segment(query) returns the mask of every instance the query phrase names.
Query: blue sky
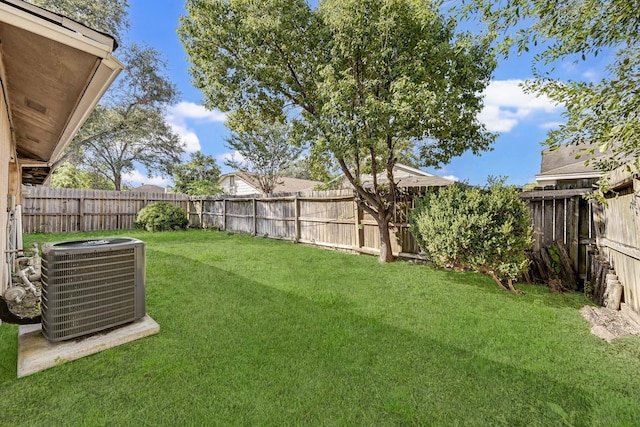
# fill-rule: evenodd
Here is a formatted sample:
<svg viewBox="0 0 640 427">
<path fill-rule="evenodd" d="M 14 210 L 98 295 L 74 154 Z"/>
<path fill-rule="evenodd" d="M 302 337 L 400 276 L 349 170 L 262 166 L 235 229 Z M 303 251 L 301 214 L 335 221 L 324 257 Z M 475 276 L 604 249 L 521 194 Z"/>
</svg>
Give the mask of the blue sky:
<svg viewBox="0 0 640 427">
<path fill-rule="evenodd" d="M 508 177 L 507 182 L 511 184 L 522 185 L 535 181 L 535 175 L 539 172 L 542 146 L 546 133 L 564 120 L 561 116 L 562 106 L 556 105 L 548 99 L 525 94 L 519 86 L 521 82 L 531 77 L 530 54 L 525 57 L 512 56 L 508 60 L 500 59 L 492 81 L 485 94 L 485 108 L 480 117 L 490 130 L 500 133 L 491 151 L 478 156 L 467 154 L 454 159 L 439 170 L 429 168 L 429 172 L 480 185 L 484 183 L 489 175 Z M 207 111 L 200 104 L 203 97 L 200 91 L 191 85 L 186 56 L 176 32 L 180 15 L 184 14 L 184 3 L 179 0 L 131 0 L 129 13 L 131 24 L 128 40 L 153 46 L 163 54 L 167 64 L 167 76 L 176 84 L 181 93 L 181 102 L 168 108 L 167 119 L 182 137 L 188 152 L 200 150 L 204 153 L 215 157 L 224 172 L 231 171 L 223 163 L 225 157 L 233 154 L 225 147 L 224 138 L 229 134 L 224 125 L 225 115 L 219 111 Z M 599 77 L 598 70 L 588 63 L 567 63 L 558 65 L 559 77 L 581 80 L 593 80 Z M 169 185 L 169 181 L 160 177 L 147 177 L 144 170 L 140 169 L 125 178 L 133 185 L 148 184 Z"/>
</svg>

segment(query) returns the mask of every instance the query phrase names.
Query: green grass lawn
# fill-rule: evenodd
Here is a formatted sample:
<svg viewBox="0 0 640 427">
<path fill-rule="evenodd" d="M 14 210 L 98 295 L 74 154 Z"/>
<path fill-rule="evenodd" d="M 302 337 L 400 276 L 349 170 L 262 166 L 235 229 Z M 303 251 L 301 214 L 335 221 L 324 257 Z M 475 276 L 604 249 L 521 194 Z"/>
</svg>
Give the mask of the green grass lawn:
<svg viewBox="0 0 640 427">
<path fill-rule="evenodd" d="M 589 326 L 577 310 L 589 302 L 580 295 L 553 295 L 544 287 L 519 285 L 527 294 L 520 296 L 501 291 L 491 279 L 477 274 L 434 270 L 429 267 L 402 262 L 380 265 L 375 257 L 344 254 L 284 242 L 211 231 L 151 233 L 133 231 L 124 233 L 26 236 L 24 244 L 113 235 L 135 236 L 146 242 L 147 312 L 162 326 L 159 334 L 16 380 L 17 326 L 4 324 L 0 328 L 0 425 L 136 425 L 320 425 L 325 426 L 382 425 L 640 425 L 640 338 L 627 336 L 610 345 L 589 333 Z"/>
</svg>

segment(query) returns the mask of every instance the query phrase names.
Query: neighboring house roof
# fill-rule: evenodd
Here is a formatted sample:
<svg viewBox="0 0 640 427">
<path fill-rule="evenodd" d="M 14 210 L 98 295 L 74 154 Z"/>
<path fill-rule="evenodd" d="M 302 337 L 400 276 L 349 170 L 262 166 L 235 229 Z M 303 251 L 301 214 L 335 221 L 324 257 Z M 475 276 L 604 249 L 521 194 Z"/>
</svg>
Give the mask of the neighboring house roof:
<svg viewBox="0 0 640 427">
<path fill-rule="evenodd" d="M 122 64 L 110 55 L 118 45 L 113 37 L 87 27 L 77 22 L 20 0 L 0 0 L 0 38 L 2 43 L 0 73 L 2 80 L 2 90 L 8 102 L 11 125 L 14 133 L 17 160 L 23 171 L 22 184 L 41 184 L 48 176 L 54 163 L 85 121 L 99 100 L 123 68 Z"/>
<path fill-rule="evenodd" d="M 165 188 L 164 188 L 160 186 L 149 184 L 145 184 L 138 187 L 133 188 L 130 190 L 131 192 L 152 193 L 165 193 Z"/>
<path fill-rule="evenodd" d="M 300 179 L 285 177 L 280 177 L 272 193 L 290 193 L 311 190 L 317 185 L 322 183 L 318 181 Z M 226 177 L 234 176 L 253 188 L 258 193 L 262 193 L 257 179 L 250 173 L 238 171 L 222 175 L 219 180 L 220 185 Z"/>
<path fill-rule="evenodd" d="M 603 173 L 595 168 L 592 161 L 589 165 L 585 165 L 586 160 L 596 160 L 605 156 L 605 154 L 597 154 L 592 155 L 586 154 L 584 150 L 595 148 L 596 153 L 598 153 L 596 144 L 585 144 L 580 146 L 572 145 L 563 145 L 553 150 L 547 149 L 542 151 L 541 172 L 536 175 L 536 180 L 539 186 L 555 185 L 558 181 L 599 178 Z"/>
<path fill-rule="evenodd" d="M 397 163 L 394 167 L 394 177 L 397 187 L 403 188 L 418 187 L 440 187 L 450 185 L 455 182 L 449 179 L 437 176 L 413 167 Z M 361 178 L 364 187 L 369 187 L 373 185 L 373 176 L 370 174 L 364 174 Z M 386 173 L 379 173 L 377 176 L 377 183 L 382 184 L 387 183 L 387 178 Z M 346 188 L 351 186 L 349 182 L 342 175 L 342 186 Z"/>
</svg>

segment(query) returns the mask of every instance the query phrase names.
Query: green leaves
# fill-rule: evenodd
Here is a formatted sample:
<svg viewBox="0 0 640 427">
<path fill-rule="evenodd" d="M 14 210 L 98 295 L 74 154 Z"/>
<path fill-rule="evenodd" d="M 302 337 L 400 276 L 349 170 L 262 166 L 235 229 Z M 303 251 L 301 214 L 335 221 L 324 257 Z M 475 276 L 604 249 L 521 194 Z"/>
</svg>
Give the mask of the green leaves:
<svg viewBox="0 0 640 427">
<path fill-rule="evenodd" d="M 129 26 L 127 9 L 128 7 L 128 0 L 27 0 L 29 2 L 61 15 L 72 18 L 93 29 L 99 30 L 122 40 L 126 31 Z"/>
<path fill-rule="evenodd" d="M 266 194 L 271 194 L 278 183 L 282 173 L 299 155 L 301 150 L 292 143 L 293 133 L 291 127 L 285 123 L 270 123 L 260 119 L 251 112 L 245 111 L 239 111 L 230 115 L 227 125 L 232 131 L 231 136 L 226 140 L 228 149 L 239 156 L 225 160 L 225 164 L 240 171 L 251 173 L 258 183 L 262 192 Z"/>
<path fill-rule="evenodd" d="M 192 64 L 191 71 L 195 85 L 204 92 L 207 106 L 234 112 L 249 110 L 265 124 L 292 122 L 305 138 L 312 157 L 337 164 L 358 193 L 365 209 L 381 221 L 392 211 L 396 189 L 393 174 L 394 164 L 408 152 L 420 152 L 422 165 L 438 165 L 468 150 L 477 153 L 488 148 L 494 138 L 476 118 L 482 107 L 481 93 L 488 83 L 495 64 L 487 39 L 455 34 L 455 21 L 441 16 L 436 3 L 411 0 L 323 0 L 313 11 L 305 0 L 267 0 L 260 2 L 248 0 L 188 0 L 179 33 Z M 380 174 L 387 183 L 379 186 L 377 178 L 370 189 L 360 185 L 364 173 Z"/>
<path fill-rule="evenodd" d="M 490 178 L 485 189 L 459 184 L 455 184 L 426 195 L 417 205 L 410 217 L 411 231 L 428 258 L 437 266 L 470 269 L 482 272 L 487 272 L 501 280 L 516 280 L 528 264 L 524 252 L 532 245 L 532 229 L 527 206 L 520 200 L 516 189 L 504 186 L 504 179 Z"/>
<path fill-rule="evenodd" d="M 637 90 L 640 84 L 640 14 L 637 2 L 625 0 L 584 0 L 568 2 L 553 2 L 538 0 L 513 0 L 497 3 L 491 0 L 465 0 L 460 10 L 468 16 L 474 16 L 483 20 L 498 42 L 497 49 L 507 57 L 514 48 L 520 54 L 526 52 L 531 44 L 542 46 L 542 51 L 532 59 L 532 68 L 535 78 L 528 86 L 536 92 L 547 96 L 565 106 L 566 125 L 549 133 L 546 143 L 551 146 L 595 142 L 607 147 L 608 159 L 597 164 L 604 171 L 640 156 L 640 147 L 637 136 L 640 129 L 638 114 L 640 103 Z M 607 67 L 593 82 L 565 81 L 553 77 L 556 65 L 571 61 L 578 62 L 596 58 Z"/>
<path fill-rule="evenodd" d="M 165 64 L 159 52 L 150 47 L 132 45 L 125 50 L 123 57 L 127 67 L 99 105 L 94 110 L 72 143 L 71 150 L 76 152 L 80 163 L 86 168 L 104 176 L 112 182 L 116 190 L 122 189 L 122 175 L 135 169 L 135 163 L 142 164 L 149 174 L 155 172 L 165 176 L 171 175 L 174 165 L 180 162 L 180 157 L 183 152 L 183 143 L 165 119 L 164 108 L 177 98 L 177 89 L 163 74 Z"/>
<path fill-rule="evenodd" d="M 216 161 L 212 156 L 203 154 L 199 151 L 190 154 L 190 161 L 188 162 L 176 165 L 173 169 L 174 183 L 173 191 L 194 196 L 205 195 L 215 195 L 221 193 L 218 183 L 221 171 Z"/>
<path fill-rule="evenodd" d="M 154 204 L 148 205 L 141 209 L 136 216 L 134 223 L 137 228 L 144 229 L 151 232 L 159 231 L 176 230 L 185 229 L 189 222 L 185 210 L 180 207 L 167 202 L 159 202 Z"/>
</svg>

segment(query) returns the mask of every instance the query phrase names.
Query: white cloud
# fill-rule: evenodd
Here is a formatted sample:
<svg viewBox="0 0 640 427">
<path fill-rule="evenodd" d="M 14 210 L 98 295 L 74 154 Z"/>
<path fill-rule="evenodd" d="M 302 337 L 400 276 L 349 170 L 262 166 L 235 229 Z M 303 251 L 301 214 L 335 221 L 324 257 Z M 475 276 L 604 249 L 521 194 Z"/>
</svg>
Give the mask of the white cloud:
<svg viewBox="0 0 640 427">
<path fill-rule="evenodd" d="M 211 111 L 200 105 L 190 102 L 182 101 L 177 104 L 168 107 L 167 112 L 168 116 L 172 116 L 182 120 L 189 119 L 194 119 L 207 122 L 220 122 L 222 123 L 226 121 L 226 114 L 217 110 Z"/>
<path fill-rule="evenodd" d="M 593 69 L 589 69 L 581 74 L 588 81 L 596 83 L 595 82 L 600 79 L 600 74 Z"/>
<path fill-rule="evenodd" d="M 209 111 L 202 106 L 191 102 L 182 101 L 177 104 L 167 107 L 166 116 L 167 121 L 175 132 L 180 136 L 187 152 L 192 152 L 199 151 L 201 147 L 200 141 L 198 136 L 188 125 L 188 121 L 195 120 L 200 122 L 223 123 L 226 119 L 226 114 L 219 111 Z"/>
<path fill-rule="evenodd" d="M 244 160 L 243 156 L 237 151 L 230 153 L 224 153 L 217 156 L 216 155 L 216 160 L 220 161 L 221 162 L 232 161 L 243 162 Z"/>
<path fill-rule="evenodd" d="M 539 127 L 546 130 L 555 129 L 559 128 L 565 122 L 556 121 L 552 121 L 550 122 L 542 123 Z"/>
<path fill-rule="evenodd" d="M 133 185 L 138 186 L 146 184 L 150 184 L 165 187 L 169 184 L 169 180 L 158 176 L 149 177 L 142 173 L 137 170 L 133 171 L 125 174 L 124 173 L 122 178 Z"/>
<path fill-rule="evenodd" d="M 189 152 L 189 153 L 198 151 L 201 149 L 200 140 L 195 132 L 186 127 L 186 125 L 173 122 L 168 117 L 168 121 L 174 132 L 179 135 L 185 147 L 185 151 Z"/>
<path fill-rule="evenodd" d="M 514 79 L 512 80 L 495 80 L 491 82 L 484 92 L 484 108 L 479 116 L 479 120 L 486 124 L 488 131 L 499 132 L 509 132 L 523 120 L 535 112 L 554 113 L 560 110 L 561 106 L 546 96 L 536 96 L 535 94 L 525 93 L 520 85 L 525 81 Z"/>
<path fill-rule="evenodd" d="M 455 181 L 457 182 L 461 180 L 456 176 L 454 175 L 446 175 L 441 177 L 450 180 Z"/>
<path fill-rule="evenodd" d="M 518 118 L 508 111 L 501 110 L 499 105 L 487 105 L 485 102 L 485 106 L 477 118 L 486 125 L 487 129 L 492 132 L 510 132 L 518 123 Z"/>
</svg>

